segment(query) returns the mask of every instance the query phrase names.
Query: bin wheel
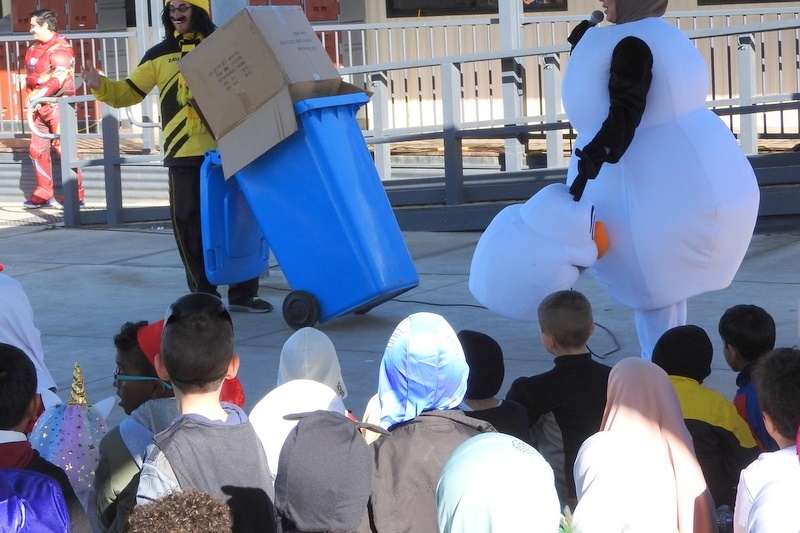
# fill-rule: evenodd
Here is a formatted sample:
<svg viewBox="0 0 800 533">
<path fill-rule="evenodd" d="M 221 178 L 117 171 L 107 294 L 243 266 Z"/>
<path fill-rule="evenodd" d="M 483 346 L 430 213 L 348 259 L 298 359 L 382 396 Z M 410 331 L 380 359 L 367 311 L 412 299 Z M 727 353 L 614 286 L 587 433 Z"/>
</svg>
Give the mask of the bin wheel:
<svg viewBox="0 0 800 533">
<path fill-rule="evenodd" d="M 318 322 L 320 314 L 320 308 L 317 300 L 310 292 L 300 290 L 291 292 L 284 298 L 282 309 L 284 320 L 291 327 L 296 330 L 301 328 L 314 326 Z"/>
</svg>

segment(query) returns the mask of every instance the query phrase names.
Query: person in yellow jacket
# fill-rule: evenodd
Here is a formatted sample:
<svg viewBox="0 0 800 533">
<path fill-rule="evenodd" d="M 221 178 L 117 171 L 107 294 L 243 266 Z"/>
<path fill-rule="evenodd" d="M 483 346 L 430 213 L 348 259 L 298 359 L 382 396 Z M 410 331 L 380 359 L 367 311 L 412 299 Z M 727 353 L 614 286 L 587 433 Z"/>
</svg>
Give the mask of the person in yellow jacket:
<svg viewBox="0 0 800 533">
<path fill-rule="evenodd" d="M 206 278 L 200 220 L 200 171 L 205 152 L 217 148 L 216 142 L 192 106 L 192 94 L 177 67 L 178 61 L 215 30 L 210 14 L 210 0 L 166 0 L 161 20 L 166 32 L 165 39 L 148 50 L 137 67 L 124 80 L 113 81 L 102 75 L 91 65 L 85 65 L 83 73 L 84 81 L 97 99 L 115 107 L 127 107 L 141 102 L 154 87 L 158 87 L 163 135 L 164 166 L 168 167 L 170 206 L 175 237 L 184 266 L 190 291 L 208 293 L 218 296 L 217 287 Z M 272 305 L 258 296 L 258 277 L 228 287 L 229 310 L 263 313 L 272 311 Z"/>
<path fill-rule="evenodd" d="M 661 336 L 654 347 L 652 361 L 666 371 L 678 397 L 684 420 L 692 438 L 696 454 L 716 506 L 726 505 L 733 508 L 740 471 L 758 457 L 759 449 L 747 424 L 730 401 L 721 394 L 702 385 L 703 380 L 710 375 L 713 350 L 711 340 L 703 329 L 693 324 L 671 328 Z"/>
</svg>

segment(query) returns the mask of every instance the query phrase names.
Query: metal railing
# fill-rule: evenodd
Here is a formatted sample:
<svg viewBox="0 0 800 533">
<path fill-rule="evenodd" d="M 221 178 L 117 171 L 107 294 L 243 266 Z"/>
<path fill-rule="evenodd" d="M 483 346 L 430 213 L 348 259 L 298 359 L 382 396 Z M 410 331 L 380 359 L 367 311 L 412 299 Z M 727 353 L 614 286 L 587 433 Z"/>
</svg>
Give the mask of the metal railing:
<svg viewBox="0 0 800 533">
<path fill-rule="evenodd" d="M 367 142 L 373 146 L 376 164 L 394 205 L 433 204 L 456 206 L 468 202 L 519 199 L 531 189 L 509 183 L 520 178 L 542 182 L 564 177 L 564 149 L 572 135 L 560 102 L 560 76 L 569 59 L 566 37 L 580 17 L 566 15 L 511 17 L 501 12 L 501 17 L 423 23 L 329 24 L 314 26 L 322 40 L 334 39 L 342 77 L 375 93 L 360 117 Z M 684 30 L 707 58 L 712 76 L 708 105 L 726 119 L 747 153 L 756 153 L 758 139 L 773 136 L 789 138 L 798 136 L 798 96 L 800 89 L 800 7 L 746 10 L 668 13 L 665 18 Z M 119 155 L 119 135 L 143 138 L 154 134 L 154 121 L 105 106 L 93 132 L 74 109 L 68 117 L 66 108 L 97 104 L 90 95 L 59 99 L 62 107 L 62 146 L 66 155 L 62 176 L 70 176 L 69 167 L 106 165 L 107 223 L 125 221 L 118 183 L 120 167 L 134 160 Z M 443 147 L 441 173 L 434 187 L 420 188 L 411 180 L 402 180 L 414 190 L 400 190 L 390 158 L 390 145 L 421 140 L 434 140 Z M 503 141 L 504 171 L 464 174 L 463 141 L 469 139 L 487 139 Z M 127 43 L 132 33 L 83 35 L 72 43 L 93 42 L 85 49 L 99 51 L 97 57 L 105 61 L 114 50 L 134 54 Z M 103 137 L 104 161 L 77 161 L 77 151 L 66 150 L 83 136 Z M 544 140 L 547 165 L 535 169 L 526 164 L 525 155 L 531 139 Z M 125 77 L 133 56 L 126 61 L 104 62 L 106 74 L 113 79 Z M 140 111 L 142 117 L 153 116 L 153 100 Z M 81 222 L 66 205 L 67 224 Z M 19 47 L 19 38 L 1 42 L 4 47 Z M 158 143 L 143 141 L 143 152 L 152 151 Z M 119 131 L 122 121 L 137 127 Z"/>
</svg>

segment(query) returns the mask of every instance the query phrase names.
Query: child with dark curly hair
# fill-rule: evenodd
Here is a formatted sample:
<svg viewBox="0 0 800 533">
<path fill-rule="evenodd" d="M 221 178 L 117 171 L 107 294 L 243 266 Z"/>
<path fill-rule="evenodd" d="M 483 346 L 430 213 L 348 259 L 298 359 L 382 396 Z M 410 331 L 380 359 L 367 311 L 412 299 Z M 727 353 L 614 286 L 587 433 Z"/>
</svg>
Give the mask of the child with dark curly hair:
<svg viewBox="0 0 800 533">
<path fill-rule="evenodd" d="M 198 531 L 211 531 L 221 533 L 231 533 L 233 525 L 233 521 L 230 510 L 225 502 L 201 491 L 189 491 L 171 494 L 149 505 L 136 506 L 129 516 L 126 533 L 194 533 Z"/>
</svg>

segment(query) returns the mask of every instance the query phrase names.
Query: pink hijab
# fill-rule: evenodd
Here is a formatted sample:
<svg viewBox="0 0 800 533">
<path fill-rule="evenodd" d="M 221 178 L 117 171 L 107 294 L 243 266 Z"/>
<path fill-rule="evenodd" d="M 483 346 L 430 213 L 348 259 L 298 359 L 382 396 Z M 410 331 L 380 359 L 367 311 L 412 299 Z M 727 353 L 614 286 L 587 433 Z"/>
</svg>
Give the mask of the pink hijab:
<svg viewBox="0 0 800 533">
<path fill-rule="evenodd" d="M 580 500 L 575 511 L 576 531 L 590 531 L 594 529 L 580 527 L 581 523 L 589 524 L 594 520 L 590 514 L 612 511 L 605 504 L 613 504 L 609 499 L 625 500 L 624 492 L 647 492 L 648 503 L 664 521 L 660 521 L 659 531 L 677 531 L 681 533 L 711 533 L 716 531 L 714 524 L 714 505 L 695 455 L 692 440 L 683 419 L 679 402 L 666 373 L 656 365 L 643 359 L 631 357 L 623 359 L 613 367 L 609 377 L 606 407 L 601 425 L 601 432 L 587 440 L 581 448 L 575 467 L 576 486 Z M 608 453 L 607 438 L 613 436 L 617 444 L 613 448 L 619 450 L 626 448 L 626 456 L 615 462 Z M 597 453 L 592 447 L 606 447 L 606 453 Z M 677 508 L 673 511 L 669 509 L 670 504 Z M 652 514 L 649 519 L 659 522 Z M 636 464 L 637 468 L 627 468 L 632 464 Z"/>
</svg>

